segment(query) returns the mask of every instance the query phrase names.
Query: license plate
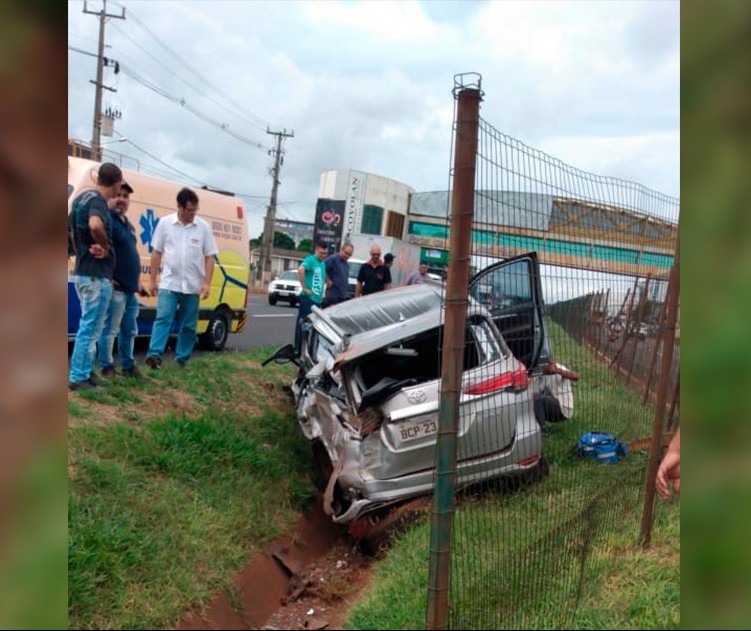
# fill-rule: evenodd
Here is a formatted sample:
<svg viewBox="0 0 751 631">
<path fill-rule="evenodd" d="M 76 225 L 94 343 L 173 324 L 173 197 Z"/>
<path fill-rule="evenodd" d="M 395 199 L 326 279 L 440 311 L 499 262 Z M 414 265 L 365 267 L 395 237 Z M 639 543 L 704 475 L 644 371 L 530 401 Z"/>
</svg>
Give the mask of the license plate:
<svg viewBox="0 0 751 631">
<path fill-rule="evenodd" d="M 436 420 L 429 420 L 420 422 L 404 423 L 398 427 L 398 434 L 402 442 L 406 442 L 414 440 L 437 433 L 438 428 Z"/>
</svg>

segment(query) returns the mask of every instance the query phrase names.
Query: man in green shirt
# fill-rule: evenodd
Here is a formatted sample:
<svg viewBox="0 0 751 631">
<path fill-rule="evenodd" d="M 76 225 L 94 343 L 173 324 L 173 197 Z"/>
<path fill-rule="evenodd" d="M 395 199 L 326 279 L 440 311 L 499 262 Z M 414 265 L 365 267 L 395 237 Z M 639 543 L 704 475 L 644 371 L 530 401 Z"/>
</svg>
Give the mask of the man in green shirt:
<svg viewBox="0 0 751 631">
<path fill-rule="evenodd" d="M 325 288 L 326 270 L 324 260 L 329 253 L 326 244 L 318 242 L 315 247 L 315 253 L 306 257 L 298 269 L 298 277 L 301 287 L 299 295 L 299 305 L 298 316 L 295 329 L 295 349 L 299 354 L 301 350 L 301 342 L 302 324 L 311 311 L 314 304 L 318 306 L 322 304 Z"/>
</svg>

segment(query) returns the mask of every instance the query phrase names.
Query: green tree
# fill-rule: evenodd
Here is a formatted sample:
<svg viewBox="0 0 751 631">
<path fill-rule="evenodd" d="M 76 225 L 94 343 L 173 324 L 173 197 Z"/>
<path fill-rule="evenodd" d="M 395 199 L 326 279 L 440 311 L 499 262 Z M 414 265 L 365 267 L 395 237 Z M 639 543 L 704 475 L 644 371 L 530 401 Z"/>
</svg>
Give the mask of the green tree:
<svg viewBox="0 0 751 631">
<path fill-rule="evenodd" d="M 250 249 L 254 249 L 259 248 L 261 247 L 263 234 L 261 233 L 257 238 L 253 238 L 249 240 L 249 243 Z"/>
<path fill-rule="evenodd" d="M 308 253 L 312 252 L 312 239 L 304 238 L 298 244 L 296 250 L 303 252 L 308 252 Z"/>
<path fill-rule="evenodd" d="M 276 231 L 274 233 L 273 247 L 278 248 L 289 250 L 295 250 L 295 243 L 293 239 L 287 234 Z"/>
</svg>

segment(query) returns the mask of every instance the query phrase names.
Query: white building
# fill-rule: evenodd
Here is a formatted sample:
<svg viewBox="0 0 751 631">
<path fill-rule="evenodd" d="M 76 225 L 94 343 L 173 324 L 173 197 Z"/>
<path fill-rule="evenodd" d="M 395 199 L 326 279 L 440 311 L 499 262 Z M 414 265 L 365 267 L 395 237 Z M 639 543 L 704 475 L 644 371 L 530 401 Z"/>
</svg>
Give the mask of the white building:
<svg viewBox="0 0 751 631">
<path fill-rule="evenodd" d="M 407 233 L 406 219 L 411 196 L 415 191 L 406 184 L 377 175 L 351 170 L 329 170 L 321 174 L 314 226 L 314 241 L 323 241 L 334 249 L 338 248 L 341 242 L 354 234 L 380 235 L 404 239 Z"/>
</svg>

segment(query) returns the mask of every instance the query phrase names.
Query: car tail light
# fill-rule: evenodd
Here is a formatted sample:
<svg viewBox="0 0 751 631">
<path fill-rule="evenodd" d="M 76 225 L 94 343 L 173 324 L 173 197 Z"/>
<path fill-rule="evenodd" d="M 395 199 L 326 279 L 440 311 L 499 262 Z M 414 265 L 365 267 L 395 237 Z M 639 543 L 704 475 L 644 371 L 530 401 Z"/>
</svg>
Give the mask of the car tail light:
<svg viewBox="0 0 751 631">
<path fill-rule="evenodd" d="M 528 467 L 535 464 L 536 463 L 540 460 L 540 456 L 539 455 L 536 455 L 520 460 L 518 464 L 524 467 Z"/>
<path fill-rule="evenodd" d="M 526 389 L 528 385 L 528 376 L 525 368 L 524 367 L 514 372 L 505 373 L 486 381 L 470 386 L 465 389 L 465 394 L 472 395 L 480 395 L 503 390 L 522 391 Z"/>
</svg>

